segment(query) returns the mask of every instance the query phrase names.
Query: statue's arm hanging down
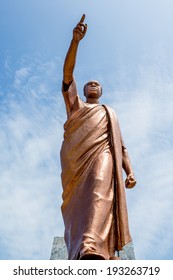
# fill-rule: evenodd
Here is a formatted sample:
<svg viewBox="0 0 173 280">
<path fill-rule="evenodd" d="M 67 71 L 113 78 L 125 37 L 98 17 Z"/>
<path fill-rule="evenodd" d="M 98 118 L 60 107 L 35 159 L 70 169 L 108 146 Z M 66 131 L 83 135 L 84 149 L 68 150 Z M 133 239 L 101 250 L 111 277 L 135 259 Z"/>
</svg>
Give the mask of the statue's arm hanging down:
<svg viewBox="0 0 173 280">
<path fill-rule="evenodd" d="M 82 101 L 77 92 L 76 85 L 73 74 L 79 42 L 85 36 L 88 26 L 84 23 L 85 15 L 83 15 L 80 21 L 73 31 L 73 37 L 68 51 L 65 60 L 63 72 L 63 81 L 62 90 L 66 106 L 67 114 L 67 120 L 64 126 L 64 140 L 62 144 L 61 153 L 63 196 L 62 213 L 65 226 L 65 241 L 67 246 L 69 259 L 115 259 L 115 250 L 121 250 L 124 245 L 131 241 L 131 237 L 129 232 L 125 193 L 122 171 L 123 168 L 127 175 L 125 185 L 128 189 L 134 187 L 136 183 L 127 150 L 124 145 L 116 115 L 108 106 L 99 104 L 99 99 L 102 94 L 102 88 L 98 81 L 94 80 L 88 82 L 84 87 L 84 94 L 86 98 L 86 102 Z"/>
</svg>

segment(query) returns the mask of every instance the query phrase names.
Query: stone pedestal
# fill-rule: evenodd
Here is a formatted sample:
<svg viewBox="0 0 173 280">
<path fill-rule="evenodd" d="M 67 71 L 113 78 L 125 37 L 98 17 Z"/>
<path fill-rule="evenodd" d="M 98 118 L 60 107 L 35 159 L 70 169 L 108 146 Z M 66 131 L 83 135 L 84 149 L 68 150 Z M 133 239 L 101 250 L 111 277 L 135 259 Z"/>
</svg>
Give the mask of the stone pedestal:
<svg viewBox="0 0 173 280">
<path fill-rule="evenodd" d="M 68 258 L 67 253 L 67 249 L 65 244 L 64 239 L 63 237 L 54 237 L 53 243 L 50 260 L 67 260 Z M 126 244 L 121 251 L 115 253 L 115 256 L 119 256 L 121 260 L 135 260 L 135 257 L 133 243 L 131 242 L 127 244 Z"/>
</svg>

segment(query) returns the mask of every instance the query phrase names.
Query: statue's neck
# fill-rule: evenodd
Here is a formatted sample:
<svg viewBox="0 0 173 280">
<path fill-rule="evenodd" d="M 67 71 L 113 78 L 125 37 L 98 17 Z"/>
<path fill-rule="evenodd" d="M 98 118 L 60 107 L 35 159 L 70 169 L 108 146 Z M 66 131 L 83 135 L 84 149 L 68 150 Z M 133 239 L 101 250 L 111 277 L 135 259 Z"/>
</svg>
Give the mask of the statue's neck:
<svg viewBox="0 0 173 280">
<path fill-rule="evenodd" d="M 99 99 L 97 98 L 87 98 L 86 102 L 92 104 L 99 104 Z"/>
</svg>

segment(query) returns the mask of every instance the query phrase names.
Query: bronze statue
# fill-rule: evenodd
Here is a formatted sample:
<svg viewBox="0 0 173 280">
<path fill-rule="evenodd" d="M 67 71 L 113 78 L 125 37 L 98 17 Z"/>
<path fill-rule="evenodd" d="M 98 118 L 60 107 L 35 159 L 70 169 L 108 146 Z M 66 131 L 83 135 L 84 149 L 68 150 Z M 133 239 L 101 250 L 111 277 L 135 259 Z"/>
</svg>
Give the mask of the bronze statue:
<svg viewBox="0 0 173 280">
<path fill-rule="evenodd" d="M 61 155 L 63 195 L 62 213 L 65 226 L 65 241 L 67 246 L 69 259 L 77 260 L 88 259 L 98 259 L 103 260 L 116 259 L 115 254 L 115 250 L 121 250 L 123 246 L 131 241 L 131 237 L 129 232 L 125 193 L 122 171 L 122 167 L 127 175 L 125 186 L 131 189 L 136 183 L 127 151 L 122 138 L 117 118 L 112 109 L 107 106 L 99 104 L 99 99 L 102 94 L 102 88 L 98 81 L 94 80 L 87 83 L 84 87 L 84 94 L 86 98 L 86 102 L 82 101 L 77 92 L 75 80 L 73 74 L 79 42 L 85 36 L 88 26 L 84 23 L 85 15 L 83 15 L 80 21 L 73 31 L 73 37 L 64 63 L 62 92 L 64 97 L 68 118 L 64 126 L 64 140 L 62 144 Z"/>
</svg>

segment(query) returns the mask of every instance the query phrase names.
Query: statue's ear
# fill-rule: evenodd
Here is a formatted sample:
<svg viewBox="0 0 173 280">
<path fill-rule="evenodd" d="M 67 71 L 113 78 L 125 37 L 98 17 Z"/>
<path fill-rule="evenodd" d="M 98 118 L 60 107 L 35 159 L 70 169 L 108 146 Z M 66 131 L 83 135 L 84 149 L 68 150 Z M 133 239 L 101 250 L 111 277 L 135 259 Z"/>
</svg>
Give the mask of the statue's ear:
<svg viewBox="0 0 173 280">
<path fill-rule="evenodd" d="M 86 83 L 83 88 L 83 92 L 85 97 L 86 97 Z"/>
</svg>

